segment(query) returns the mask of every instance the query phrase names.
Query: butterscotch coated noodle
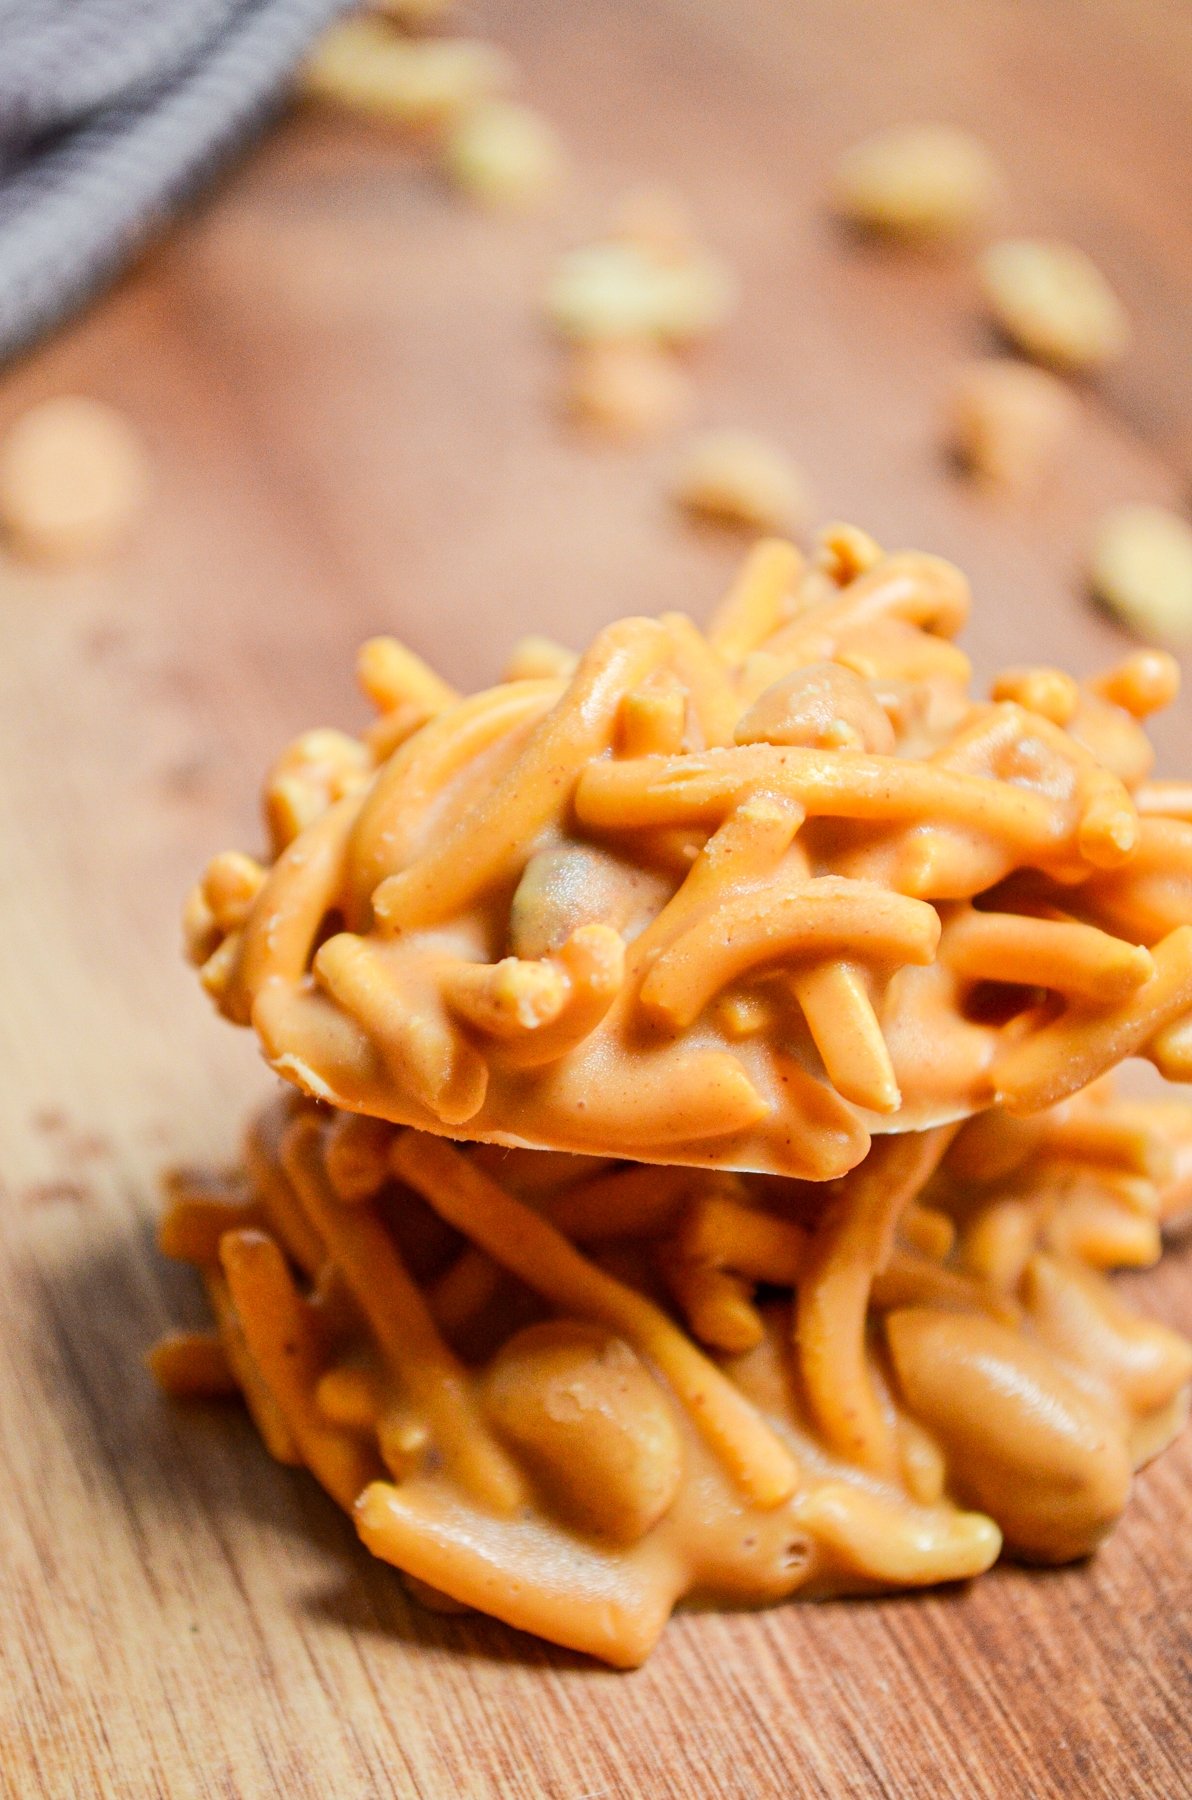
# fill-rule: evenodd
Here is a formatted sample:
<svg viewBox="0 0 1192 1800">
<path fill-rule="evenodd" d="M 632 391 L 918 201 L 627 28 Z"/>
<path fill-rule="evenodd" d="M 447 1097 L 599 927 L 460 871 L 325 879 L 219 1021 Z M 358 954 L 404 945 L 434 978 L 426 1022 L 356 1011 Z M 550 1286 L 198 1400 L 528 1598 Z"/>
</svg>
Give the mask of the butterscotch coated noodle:
<svg viewBox="0 0 1192 1800">
<path fill-rule="evenodd" d="M 641 1662 L 684 1595 L 726 1604 L 963 1580 L 1009 1553 L 1051 1563 L 1091 1552 L 1125 1506 L 1133 1472 L 1178 1430 L 1187 1406 L 1192 1347 L 1122 1306 L 1105 1274 L 1155 1262 L 1164 1228 L 1192 1207 L 1192 1107 L 1116 1097 L 1109 1074 L 1128 1055 L 1192 1079 L 1192 787 L 1153 778 L 1143 719 L 1175 694 L 1172 658 L 1147 650 L 1084 682 L 1046 666 L 1015 664 L 979 700 L 953 636 L 965 621 L 968 587 L 953 566 L 836 525 L 805 555 L 780 539 L 759 542 L 705 632 L 679 613 L 616 621 L 579 657 L 546 639 L 524 640 L 497 686 L 463 699 L 392 639 L 372 639 L 360 657 L 360 681 L 379 716 L 361 739 L 322 729 L 285 750 L 265 782 L 268 856 L 217 855 L 186 904 L 187 948 L 222 1013 L 253 1028 L 288 1089 L 248 1129 L 241 1171 L 174 1177 L 160 1244 L 202 1271 L 216 1332 L 169 1338 L 152 1357 L 159 1380 L 180 1398 L 240 1390 L 272 1455 L 308 1467 L 418 1595 L 476 1609 L 622 1666 Z"/>
</svg>

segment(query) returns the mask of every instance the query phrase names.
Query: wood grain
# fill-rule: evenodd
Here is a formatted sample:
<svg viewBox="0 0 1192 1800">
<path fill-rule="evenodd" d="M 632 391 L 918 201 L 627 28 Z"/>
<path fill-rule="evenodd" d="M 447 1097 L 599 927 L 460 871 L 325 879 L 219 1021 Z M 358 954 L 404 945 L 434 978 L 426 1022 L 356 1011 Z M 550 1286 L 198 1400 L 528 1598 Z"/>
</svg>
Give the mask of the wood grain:
<svg viewBox="0 0 1192 1800">
<path fill-rule="evenodd" d="M 193 1283 L 152 1252 L 155 1172 L 165 1160 L 222 1158 L 266 1079 L 247 1040 L 214 1022 L 178 958 L 176 916 L 186 884 L 212 849 L 256 840 L 252 785 L 273 749 L 302 726 L 361 719 L 348 674 L 363 635 L 394 628 L 464 685 L 494 674 L 513 634 L 539 628 L 576 643 L 624 610 L 710 606 L 734 553 L 670 519 L 662 491 L 672 445 L 634 454 L 594 450 L 561 432 L 551 412 L 558 367 L 533 305 L 556 247 L 587 232 L 629 182 L 659 176 L 680 184 L 744 283 L 740 318 L 697 367 L 703 417 L 771 432 L 811 472 L 822 511 L 957 558 L 974 574 L 981 606 L 968 640 L 981 672 L 1025 653 L 1087 669 L 1121 651 L 1121 635 L 1082 601 L 1075 573 L 1091 519 L 1110 500 L 1178 497 L 1192 467 L 1192 213 L 1192 18 L 1182 0 L 953 0 L 947 8 L 897 0 L 604 0 L 579 8 L 510 0 L 483 21 L 524 63 L 527 92 L 565 128 L 578 172 L 559 218 L 515 224 L 469 214 L 404 146 L 345 123 L 288 120 L 98 308 L 0 381 L 0 426 L 34 396 L 76 388 L 114 400 L 146 433 L 157 474 L 154 512 L 128 555 L 104 569 L 53 575 L 0 566 L 0 1243 L 0 1792 L 7 1796 L 419 1796 L 426 1800 L 699 1796 L 1176 1796 L 1192 1792 L 1188 1521 L 1192 1436 L 1141 1477 L 1127 1521 L 1091 1566 L 1045 1574 L 1005 1568 L 965 1593 L 677 1619 L 643 1672 L 616 1676 L 488 1623 L 434 1618 L 414 1608 L 307 1477 L 271 1466 L 236 1410 L 171 1410 L 156 1398 L 139 1358 L 162 1326 L 201 1314 Z M 826 160 L 861 130 L 915 115 L 957 119 L 990 140 L 1012 177 L 1008 225 L 1070 233 L 1095 252 L 1132 306 L 1139 342 L 1122 371 L 1084 397 L 1080 440 L 1047 492 L 1026 504 L 984 501 L 948 477 L 935 446 L 934 417 L 954 359 L 986 346 L 968 260 L 875 255 L 840 239 L 818 210 Z M 1135 1287 L 1157 1316 L 1192 1318 L 1192 1255 L 1178 1252 Z M 1157 726 L 1166 771 L 1192 768 L 1192 713 L 1186 700 Z"/>
</svg>

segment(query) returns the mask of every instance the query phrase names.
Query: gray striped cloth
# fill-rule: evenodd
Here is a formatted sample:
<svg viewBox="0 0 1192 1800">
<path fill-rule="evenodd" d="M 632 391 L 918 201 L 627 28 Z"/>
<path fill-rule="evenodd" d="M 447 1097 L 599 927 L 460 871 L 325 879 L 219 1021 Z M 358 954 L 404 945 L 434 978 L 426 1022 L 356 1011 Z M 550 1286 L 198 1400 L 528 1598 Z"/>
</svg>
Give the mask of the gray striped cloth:
<svg viewBox="0 0 1192 1800">
<path fill-rule="evenodd" d="M 115 275 L 137 249 L 271 111 L 310 43 L 349 0 L 0 0 L 0 361 L 6 360 L 58 322 Z"/>
</svg>

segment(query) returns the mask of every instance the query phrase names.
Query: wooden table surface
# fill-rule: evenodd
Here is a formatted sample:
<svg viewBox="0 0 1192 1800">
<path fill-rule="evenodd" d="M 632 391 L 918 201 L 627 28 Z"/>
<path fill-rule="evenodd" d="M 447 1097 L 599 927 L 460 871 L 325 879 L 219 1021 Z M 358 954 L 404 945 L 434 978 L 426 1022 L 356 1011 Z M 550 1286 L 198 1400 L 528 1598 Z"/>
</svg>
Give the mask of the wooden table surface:
<svg viewBox="0 0 1192 1800">
<path fill-rule="evenodd" d="M 534 305 L 556 247 L 594 230 L 614 196 L 645 177 L 674 181 L 743 280 L 740 315 L 697 365 L 701 417 L 771 433 L 811 472 L 821 514 L 856 518 L 884 540 L 953 555 L 973 574 L 980 608 L 967 638 L 981 675 L 1023 656 L 1090 669 L 1120 653 L 1124 638 L 1079 595 L 1080 548 L 1100 507 L 1122 499 L 1185 497 L 1192 461 L 1192 16 L 1184 0 L 920 0 L 603 0 L 583 6 L 493 0 L 480 25 L 517 54 L 530 96 L 564 128 L 577 172 L 558 216 L 521 223 L 471 214 L 405 146 L 346 122 L 288 119 L 92 314 L 0 378 L 0 427 L 33 397 L 76 389 L 110 398 L 138 422 L 153 452 L 155 505 L 129 552 L 103 568 L 50 575 L 0 564 L 0 1292 L 0 1790 L 7 1796 L 424 1796 L 428 1800 L 690 1796 L 1173 1796 L 1192 1793 L 1190 1574 L 1191 1434 L 1141 1477 L 1125 1523 L 1091 1566 L 1044 1574 L 1004 1568 L 969 1592 L 676 1619 L 644 1671 L 615 1675 L 490 1623 L 424 1615 L 306 1476 L 271 1465 L 236 1409 L 173 1410 L 157 1398 L 139 1359 L 161 1328 L 202 1314 L 194 1282 L 152 1250 L 156 1172 L 165 1161 L 223 1158 L 267 1078 L 248 1041 L 213 1018 L 179 958 L 177 916 L 186 885 L 215 848 L 257 842 L 254 785 L 272 751 L 301 727 L 363 719 L 349 679 L 354 646 L 368 632 L 395 629 L 463 684 L 493 676 L 511 636 L 536 627 L 575 643 L 624 610 L 709 607 L 734 563 L 732 549 L 673 520 L 663 494 L 672 446 L 598 451 L 561 431 L 552 408 L 559 367 Z M 936 448 L 934 416 L 955 360 L 987 347 L 969 258 L 877 254 L 841 240 L 819 208 L 826 165 L 861 131 L 904 117 L 946 117 L 976 128 L 1002 157 L 1012 185 L 1005 226 L 1069 234 L 1095 252 L 1135 314 L 1137 345 L 1122 369 L 1083 397 L 1084 424 L 1051 486 L 1028 502 L 982 499 L 947 475 Z M 1157 1316 L 1192 1321 L 1192 1253 L 1175 1249 L 1156 1274 L 1130 1283 Z M 1186 700 L 1157 726 L 1163 768 L 1192 769 L 1192 711 Z"/>
</svg>

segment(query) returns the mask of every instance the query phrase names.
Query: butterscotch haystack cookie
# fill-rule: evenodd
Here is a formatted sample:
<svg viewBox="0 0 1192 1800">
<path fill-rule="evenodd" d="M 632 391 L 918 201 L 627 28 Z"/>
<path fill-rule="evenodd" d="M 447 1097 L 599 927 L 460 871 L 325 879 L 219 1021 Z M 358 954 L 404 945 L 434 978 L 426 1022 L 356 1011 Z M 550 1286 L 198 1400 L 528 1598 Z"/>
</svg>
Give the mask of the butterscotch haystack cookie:
<svg viewBox="0 0 1192 1800">
<path fill-rule="evenodd" d="M 863 1158 L 871 1133 L 931 1126 L 999 1102 L 1020 1113 L 1063 1099 L 1130 1052 L 1181 1065 L 1180 1022 L 1192 1003 L 1192 930 L 1186 922 L 1183 824 L 1140 818 L 1135 797 L 1152 757 L 1138 720 L 1175 691 L 1175 665 L 1153 652 L 1083 686 L 1054 670 L 1011 670 L 991 702 L 970 695 L 968 661 L 951 641 L 968 608 L 967 584 L 951 564 L 914 552 L 885 555 L 861 534 L 833 531 L 810 562 L 781 540 L 760 544 L 705 634 L 679 614 L 607 627 L 572 671 L 513 681 L 461 701 L 396 643 L 369 646 L 364 680 L 383 713 L 362 741 L 330 730 L 307 734 L 282 757 L 266 787 L 274 863 L 218 857 L 189 904 L 190 945 L 209 991 L 230 1019 L 255 1025 L 272 1066 L 312 1096 L 452 1137 L 833 1178 Z"/>
<path fill-rule="evenodd" d="M 1102 1089 L 1024 1124 L 990 1113 L 964 1127 L 884 1139 L 846 1180 L 828 1187 L 529 1152 L 468 1149 L 287 1096 L 252 1126 L 242 1175 L 175 1179 L 161 1247 L 202 1272 L 219 1330 L 167 1338 L 151 1359 L 163 1386 L 181 1398 L 241 1391 L 272 1455 L 307 1467 L 354 1519 L 368 1548 L 405 1572 L 418 1599 L 469 1606 L 621 1666 L 641 1662 L 684 1594 L 727 1605 L 930 1584 L 979 1575 L 1000 1552 L 1049 1563 L 1088 1554 L 1127 1501 L 1132 1469 L 1161 1450 L 1185 1417 L 1192 1346 L 1124 1309 L 1100 1270 L 1154 1260 L 1161 1214 L 1186 1206 L 1192 1179 L 1192 1115 L 1186 1107 L 1123 1105 Z"/>
<path fill-rule="evenodd" d="M 164 1387 L 181 1396 L 240 1391 L 273 1455 L 308 1467 L 420 1598 L 477 1609 L 623 1666 L 642 1661 L 682 1596 L 732 1605 L 974 1577 L 1002 1551 L 1051 1563 L 1091 1552 L 1126 1505 L 1134 1469 L 1168 1442 L 1186 1414 L 1192 1347 L 1119 1304 L 1104 1271 L 1149 1265 L 1192 1194 L 1192 1108 L 1115 1098 L 1105 1071 L 1136 1052 L 1179 1079 L 1192 1076 L 1192 792 L 1152 780 L 1141 718 L 1173 696 L 1172 659 L 1145 651 L 1085 685 L 1050 667 L 1011 667 L 982 702 L 954 643 L 968 589 L 951 565 L 833 525 L 808 561 L 782 540 L 759 544 L 705 633 L 676 613 L 612 624 L 579 659 L 546 638 L 523 640 L 498 686 L 464 700 L 390 638 L 365 646 L 359 676 L 379 715 L 363 738 L 314 730 L 284 753 L 265 785 L 271 857 L 217 856 L 187 905 L 187 943 L 222 1012 L 257 1029 L 270 1062 L 293 1085 L 249 1129 L 241 1170 L 173 1179 L 161 1248 L 202 1271 L 217 1331 L 169 1338 L 152 1359 Z"/>
</svg>

